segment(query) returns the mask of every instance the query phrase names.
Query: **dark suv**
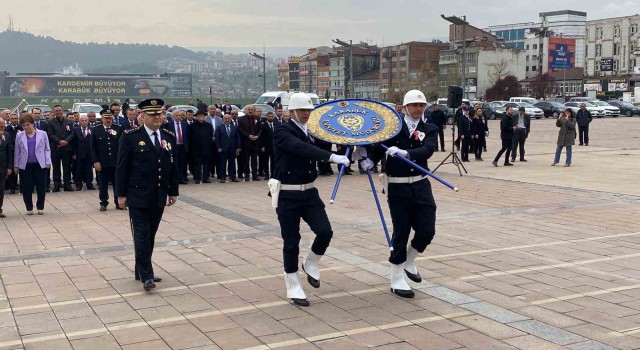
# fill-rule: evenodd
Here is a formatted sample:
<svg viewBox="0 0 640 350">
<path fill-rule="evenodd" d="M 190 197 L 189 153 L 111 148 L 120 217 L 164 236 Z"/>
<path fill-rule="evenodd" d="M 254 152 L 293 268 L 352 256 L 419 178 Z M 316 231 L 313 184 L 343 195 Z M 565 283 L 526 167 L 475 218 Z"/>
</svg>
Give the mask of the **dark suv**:
<svg viewBox="0 0 640 350">
<path fill-rule="evenodd" d="M 612 106 L 618 107 L 620 110 L 620 114 L 625 116 L 630 117 L 634 115 L 640 115 L 640 107 L 636 106 L 629 102 L 611 100 L 607 102 Z"/>
<path fill-rule="evenodd" d="M 550 101 L 542 101 L 537 103 L 533 106 L 540 108 L 544 113 L 545 118 L 554 117 L 552 118 L 557 118 L 561 112 L 565 110 L 566 106 L 558 102 Z"/>
</svg>

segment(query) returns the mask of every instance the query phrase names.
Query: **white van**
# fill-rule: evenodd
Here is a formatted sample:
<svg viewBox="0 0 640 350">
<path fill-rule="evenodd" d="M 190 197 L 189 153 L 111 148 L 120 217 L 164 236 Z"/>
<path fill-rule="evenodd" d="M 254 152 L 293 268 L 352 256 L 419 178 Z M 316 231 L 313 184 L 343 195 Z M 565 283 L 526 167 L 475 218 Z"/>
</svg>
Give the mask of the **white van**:
<svg viewBox="0 0 640 350">
<path fill-rule="evenodd" d="M 518 103 L 520 102 L 524 102 L 528 103 L 532 105 L 539 103 L 539 102 L 537 99 L 529 97 L 511 97 L 509 101 L 510 102 Z"/>
<path fill-rule="evenodd" d="M 287 108 L 289 100 L 291 96 L 294 92 L 278 91 L 273 91 L 271 92 L 265 92 L 256 100 L 255 104 L 268 104 L 273 105 L 279 103 L 285 109 Z M 320 100 L 318 95 L 313 93 L 305 93 L 311 98 L 313 106 L 316 106 L 320 104 Z"/>
</svg>

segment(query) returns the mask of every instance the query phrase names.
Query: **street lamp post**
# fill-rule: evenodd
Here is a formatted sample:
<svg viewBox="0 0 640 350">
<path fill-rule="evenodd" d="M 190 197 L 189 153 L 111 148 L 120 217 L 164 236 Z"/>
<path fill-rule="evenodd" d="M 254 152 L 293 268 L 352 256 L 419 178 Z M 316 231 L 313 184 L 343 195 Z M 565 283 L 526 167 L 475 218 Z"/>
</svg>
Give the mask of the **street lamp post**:
<svg viewBox="0 0 640 350">
<path fill-rule="evenodd" d="M 468 23 L 466 20 L 466 15 L 461 18 L 456 16 L 450 16 L 440 15 L 443 19 L 455 25 L 462 25 L 462 61 L 461 86 L 463 90 L 465 96 L 468 100 L 468 92 L 466 88 L 466 45 L 465 30 Z M 454 34 L 454 43 L 457 36 L 457 30 Z"/>
<path fill-rule="evenodd" d="M 348 47 L 349 49 L 349 87 L 348 92 L 345 97 L 350 97 L 353 93 L 353 49 L 352 40 L 349 41 L 349 43 L 344 42 L 338 39 L 336 39 L 331 41 L 343 47 Z"/>
<path fill-rule="evenodd" d="M 267 91 L 266 86 L 266 56 L 264 52 L 263 51 L 263 55 L 260 55 L 254 52 L 252 53 L 250 53 L 250 55 L 258 59 L 262 60 L 263 70 L 262 79 L 263 77 L 263 92 L 265 92 Z"/>
</svg>

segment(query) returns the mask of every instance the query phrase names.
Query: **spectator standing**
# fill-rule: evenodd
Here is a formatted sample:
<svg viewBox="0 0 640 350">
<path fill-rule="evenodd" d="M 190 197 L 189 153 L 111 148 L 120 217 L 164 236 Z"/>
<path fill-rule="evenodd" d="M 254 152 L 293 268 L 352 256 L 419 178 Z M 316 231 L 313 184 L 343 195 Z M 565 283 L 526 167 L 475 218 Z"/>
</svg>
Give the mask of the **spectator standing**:
<svg viewBox="0 0 640 350">
<path fill-rule="evenodd" d="M 526 111 L 525 107 L 519 107 L 519 111 L 518 115 L 512 117 L 512 122 L 514 130 L 513 135 L 513 142 L 511 156 L 511 163 L 515 162 L 517 150 L 519 146 L 520 156 L 519 160 L 522 162 L 528 162 L 524 157 L 525 153 L 525 149 L 524 146 L 527 138 L 530 131 L 530 116 L 526 115 L 525 112 Z"/>
<path fill-rule="evenodd" d="M 570 167 L 572 162 L 572 146 L 575 145 L 575 137 L 576 139 L 575 131 L 577 122 L 572 109 L 568 108 L 564 113 L 561 113 L 556 122 L 556 126 L 560 128 L 557 141 L 557 146 L 554 161 L 551 166 L 559 165 L 562 148 L 566 148 L 566 161 L 564 167 Z"/>
<path fill-rule="evenodd" d="M 589 146 L 589 126 L 593 119 L 592 115 L 590 111 L 586 109 L 586 103 L 581 103 L 578 111 L 575 116 L 578 127 L 579 137 L 579 146 Z"/>
<path fill-rule="evenodd" d="M 5 218 L 6 216 L 2 210 L 4 199 L 4 193 L 5 181 L 8 175 L 12 175 L 13 171 L 14 155 L 14 143 L 13 143 L 10 135 L 5 130 L 6 122 L 0 118 L 0 218 Z"/>
<path fill-rule="evenodd" d="M 196 111 L 196 122 L 195 122 L 189 126 L 189 149 L 194 165 L 194 180 L 196 184 L 202 183 L 210 183 L 210 172 L 209 167 L 212 154 L 213 144 L 213 130 L 210 124 L 205 122 L 205 116 L 206 112 L 203 110 Z"/>
<path fill-rule="evenodd" d="M 511 166 L 514 164 L 509 162 L 510 153 L 511 153 L 513 135 L 512 116 L 512 107 L 507 107 L 505 113 L 502 117 L 500 123 L 500 128 L 501 132 L 500 135 L 502 143 L 502 147 L 496 156 L 492 164 L 496 167 L 498 167 L 498 162 L 502 155 L 506 152 L 504 166 Z"/>
<path fill-rule="evenodd" d="M 223 124 L 216 129 L 216 144 L 218 148 L 218 167 L 217 171 L 218 175 L 218 179 L 221 184 L 225 182 L 228 175 L 232 182 L 238 182 L 236 171 L 236 158 L 239 154 L 241 149 L 241 142 L 240 133 L 236 126 L 232 122 L 231 115 L 227 114 L 223 117 Z"/>
<path fill-rule="evenodd" d="M 44 211 L 45 199 L 46 169 L 51 167 L 52 163 L 51 156 L 50 144 L 47 133 L 34 127 L 33 118 L 29 113 L 20 121 L 24 132 L 19 133 L 16 138 L 16 144 L 14 158 L 14 171 L 19 174 L 22 195 L 28 215 L 33 215 L 33 199 L 32 197 L 34 184 L 37 192 L 37 196 L 36 207 L 39 215 L 43 215 Z M 62 116 L 62 110 L 60 109 L 59 115 Z"/>
<path fill-rule="evenodd" d="M 64 119 L 62 106 L 56 105 L 54 108 L 54 117 L 48 122 L 48 136 L 50 144 L 51 161 L 53 164 L 53 175 L 54 187 L 53 192 L 59 192 L 62 185 L 65 191 L 73 191 L 71 184 L 71 165 L 73 149 L 72 150 L 73 132 L 73 123 L 66 119 Z M 33 117 L 30 122 L 33 123 Z"/>
</svg>

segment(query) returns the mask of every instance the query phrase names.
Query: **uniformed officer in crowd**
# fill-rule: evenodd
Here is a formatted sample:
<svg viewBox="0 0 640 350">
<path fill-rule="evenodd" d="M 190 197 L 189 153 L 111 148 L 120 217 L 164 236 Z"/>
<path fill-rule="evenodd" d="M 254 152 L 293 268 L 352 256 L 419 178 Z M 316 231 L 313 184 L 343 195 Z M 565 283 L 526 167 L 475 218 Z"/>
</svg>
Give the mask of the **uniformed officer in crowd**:
<svg viewBox="0 0 640 350">
<path fill-rule="evenodd" d="M 458 136 L 461 141 L 461 160 L 464 162 L 470 162 L 468 157 L 471 146 L 471 130 L 472 120 L 469 114 L 472 108 L 464 106 L 462 109 L 462 114 L 458 117 L 457 121 L 458 131 Z"/>
<path fill-rule="evenodd" d="M 110 182 L 114 185 L 113 191 L 114 195 L 113 199 L 117 209 L 124 210 L 117 202 L 115 177 L 117 161 L 119 141 L 124 131 L 121 126 L 113 124 L 113 115 L 111 110 L 101 110 L 102 124 L 92 130 L 90 143 L 93 166 L 96 171 L 98 179 L 100 206 L 100 211 L 106 211 L 109 203 L 108 187 Z"/>
<path fill-rule="evenodd" d="M 272 204 L 276 209 L 284 243 L 283 255 L 287 296 L 297 306 L 309 306 L 308 301 L 301 284 L 298 272 L 298 260 L 300 236 L 300 219 L 304 219 L 316 236 L 309 252 L 302 264 L 302 268 L 307 274 L 307 280 L 315 289 L 320 287 L 319 261 L 328 247 L 333 233 L 322 201 L 313 181 L 317 178 L 316 161 L 326 160 L 347 166 L 351 163 L 346 156 L 336 155 L 315 146 L 307 130 L 307 122 L 314 107 L 308 95 L 304 93 L 293 93 L 288 104 L 292 120 L 275 128 L 274 141 L 276 163 L 273 178 L 269 182 L 270 193 L 272 197 Z"/>
<path fill-rule="evenodd" d="M 403 104 L 405 112 L 401 133 L 383 143 L 389 148 L 386 153 L 386 171 L 388 186 L 387 196 L 393 225 L 392 243 L 394 248 L 390 255 L 391 271 L 391 291 L 401 297 L 410 298 L 414 297 L 414 293 L 404 278 L 405 274 L 412 281 L 420 283 L 422 279 L 415 265 L 415 260 L 419 253 L 422 253 L 431 242 L 435 234 L 436 205 L 428 178 L 403 161 L 398 157 L 404 157 L 428 170 L 427 161 L 437 149 L 438 127 L 431 123 L 426 124 L 421 121 L 427 102 L 424 94 L 418 90 L 411 90 L 405 94 Z M 373 155 L 373 159 L 365 159 L 360 163 L 365 170 L 372 170 L 374 161 L 385 155 L 380 147 L 376 146 Z M 408 247 L 410 232 L 413 227 L 415 234 Z"/>
<path fill-rule="evenodd" d="M 121 207 L 128 207 L 135 249 L 135 278 L 142 281 L 144 290 L 149 290 L 156 287 L 156 282 L 160 282 L 161 278 L 155 276 L 151 262 L 156 234 L 166 205 L 170 206 L 176 203 L 178 194 L 178 171 L 175 161 L 176 139 L 175 134 L 161 127 L 164 101 L 160 99 L 147 99 L 140 102 L 137 107 L 142 110 L 143 124 L 140 128 L 127 130 L 120 140 L 116 173 L 116 190 L 118 194 L 118 202 Z"/>
</svg>

